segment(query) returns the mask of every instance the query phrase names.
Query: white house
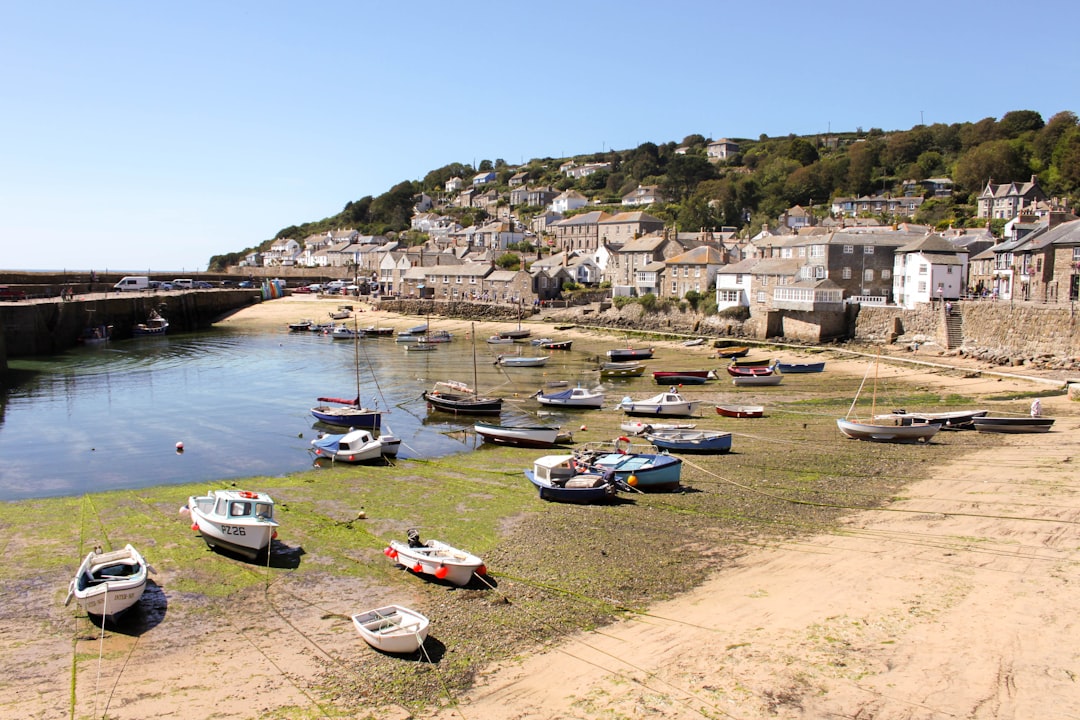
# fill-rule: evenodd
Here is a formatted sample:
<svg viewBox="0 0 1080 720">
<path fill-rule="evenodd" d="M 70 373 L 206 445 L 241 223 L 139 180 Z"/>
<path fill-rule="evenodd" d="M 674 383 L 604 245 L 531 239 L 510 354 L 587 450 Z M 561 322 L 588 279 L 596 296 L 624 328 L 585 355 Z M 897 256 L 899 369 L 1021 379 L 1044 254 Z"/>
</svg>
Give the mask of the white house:
<svg viewBox="0 0 1080 720">
<path fill-rule="evenodd" d="M 734 307 L 749 307 L 752 278 L 750 271 L 760 260 L 755 257 L 719 268 L 716 277 L 716 294 L 717 312 Z"/>
<path fill-rule="evenodd" d="M 929 234 L 924 237 L 897 248 L 894 255 L 893 294 L 897 304 L 912 310 L 918 305 L 935 301 L 956 300 L 966 291 L 968 254 L 937 234 Z"/>
<path fill-rule="evenodd" d="M 451 178 L 444 183 L 444 190 L 448 193 L 453 193 L 459 191 L 462 187 L 464 183 L 463 178 L 455 176 Z"/>
<path fill-rule="evenodd" d="M 556 197 L 552 202 L 550 207 L 552 212 L 565 215 L 568 211 L 584 207 L 588 204 L 588 199 L 580 193 L 574 190 L 567 190 Z"/>
</svg>

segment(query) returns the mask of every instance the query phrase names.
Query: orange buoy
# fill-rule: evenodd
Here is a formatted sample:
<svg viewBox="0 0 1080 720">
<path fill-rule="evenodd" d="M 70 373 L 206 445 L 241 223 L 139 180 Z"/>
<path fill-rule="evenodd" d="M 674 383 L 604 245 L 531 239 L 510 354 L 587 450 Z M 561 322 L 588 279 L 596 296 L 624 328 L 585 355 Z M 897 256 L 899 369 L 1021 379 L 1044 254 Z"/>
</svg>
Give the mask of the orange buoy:
<svg viewBox="0 0 1080 720">
<path fill-rule="evenodd" d="M 636 475 L 632 474 L 627 478 L 627 484 L 635 488 L 638 483 L 638 479 Z"/>
<path fill-rule="evenodd" d="M 421 563 L 417 562 L 413 567 L 413 571 L 417 573 L 421 573 L 423 571 L 423 567 Z"/>
<path fill-rule="evenodd" d="M 434 574 L 436 578 L 440 579 L 444 579 L 448 574 L 448 569 L 444 565 L 440 565 L 436 570 Z"/>
</svg>

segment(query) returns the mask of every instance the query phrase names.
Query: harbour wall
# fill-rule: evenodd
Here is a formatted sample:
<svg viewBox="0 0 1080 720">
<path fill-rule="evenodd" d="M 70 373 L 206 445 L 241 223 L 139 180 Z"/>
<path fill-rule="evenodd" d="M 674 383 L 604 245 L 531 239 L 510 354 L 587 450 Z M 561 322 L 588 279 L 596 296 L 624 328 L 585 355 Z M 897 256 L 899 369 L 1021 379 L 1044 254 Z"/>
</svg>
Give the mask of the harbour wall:
<svg viewBox="0 0 1080 720">
<path fill-rule="evenodd" d="M 134 325 L 145 322 L 151 311 L 156 310 L 170 322 L 170 329 L 182 331 L 204 328 L 238 310 L 261 300 L 260 291 L 251 289 L 235 290 L 216 290 L 178 291 L 166 293 L 99 293 L 80 296 L 72 300 L 51 299 L 22 301 L 0 305 L 0 369 L 4 369 L 8 358 L 53 354 L 75 346 L 86 328 L 103 324 L 112 326 L 112 338 L 117 339 L 131 338 Z"/>
</svg>

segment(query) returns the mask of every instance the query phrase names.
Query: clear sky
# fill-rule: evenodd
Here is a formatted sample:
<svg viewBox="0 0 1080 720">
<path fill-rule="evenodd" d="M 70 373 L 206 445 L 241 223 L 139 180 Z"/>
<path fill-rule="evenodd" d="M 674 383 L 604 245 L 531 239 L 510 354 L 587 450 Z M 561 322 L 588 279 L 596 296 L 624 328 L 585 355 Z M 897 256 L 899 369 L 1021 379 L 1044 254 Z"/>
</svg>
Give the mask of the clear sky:
<svg viewBox="0 0 1080 720">
<path fill-rule="evenodd" d="M 771 136 L 974 121 L 1019 109 L 1038 110 L 1046 120 L 1060 110 L 1080 111 L 1075 0 L 1045 0 L 1032 7 L 995 0 L 915 0 L 906 3 L 668 0 L 504 2 L 188 0 L 181 2 L 24 2 L 0 0 L 0 233 L 4 269 L 201 270 L 213 255 L 252 247 L 290 225 L 332 216 L 348 203 L 450 163 L 503 159 L 509 163 L 663 143 L 697 133 L 709 138 Z"/>
</svg>

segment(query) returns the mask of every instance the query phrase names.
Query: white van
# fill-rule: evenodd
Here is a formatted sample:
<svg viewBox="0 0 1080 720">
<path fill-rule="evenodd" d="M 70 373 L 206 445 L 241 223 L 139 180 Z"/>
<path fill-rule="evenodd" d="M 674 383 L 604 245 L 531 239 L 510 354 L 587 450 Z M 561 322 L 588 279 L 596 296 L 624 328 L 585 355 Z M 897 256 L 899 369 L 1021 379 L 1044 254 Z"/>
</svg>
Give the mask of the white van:
<svg viewBox="0 0 1080 720">
<path fill-rule="evenodd" d="M 114 290 L 122 292 L 125 291 L 141 291 L 149 289 L 149 276 L 126 276 L 113 286 Z"/>
<path fill-rule="evenodd" d="M 171 283 L 174 289 L 192 289 L 194 285 L 194 281 L 191 279 L 174 279 Z"/>
</svg>

